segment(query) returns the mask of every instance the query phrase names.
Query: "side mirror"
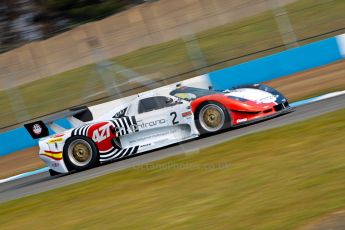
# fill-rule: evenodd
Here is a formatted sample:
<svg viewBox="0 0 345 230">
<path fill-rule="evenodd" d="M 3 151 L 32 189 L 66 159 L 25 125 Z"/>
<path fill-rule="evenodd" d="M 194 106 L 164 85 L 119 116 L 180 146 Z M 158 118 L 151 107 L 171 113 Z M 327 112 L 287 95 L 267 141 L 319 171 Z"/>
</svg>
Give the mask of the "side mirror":
<svg viewBox="0 0 345 230">
<path fill-rule="evenodd" d="M 173 101 L 173 99 L 171 98 L 167 98 L 166 100 L 166 104 L 171 104 Z"/>
<path fill-rule="evenodd" d="M 214 88 L 212 86 L 208 86 L 208 89 L 211 90 Z"/>
</svg>

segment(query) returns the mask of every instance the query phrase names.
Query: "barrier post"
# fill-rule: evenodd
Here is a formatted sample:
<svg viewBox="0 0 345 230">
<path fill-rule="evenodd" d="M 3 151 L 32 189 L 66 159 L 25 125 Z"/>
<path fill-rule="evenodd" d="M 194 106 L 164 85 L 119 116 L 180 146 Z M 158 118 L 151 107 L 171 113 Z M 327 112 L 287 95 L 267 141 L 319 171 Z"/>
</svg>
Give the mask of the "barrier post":
<svg viewBox="0 0 345 230">
<path fill-rule="evenodd" d="M 270 5 L 272 10 L 280 32 L 281 36 L 286 48 L 287 49 L 299 46 L 297 40 L 294 30 L 289 18 L 288 14 L 285 9 L 279 2 L 279 0 L 267 0 Z"/>
</svg>

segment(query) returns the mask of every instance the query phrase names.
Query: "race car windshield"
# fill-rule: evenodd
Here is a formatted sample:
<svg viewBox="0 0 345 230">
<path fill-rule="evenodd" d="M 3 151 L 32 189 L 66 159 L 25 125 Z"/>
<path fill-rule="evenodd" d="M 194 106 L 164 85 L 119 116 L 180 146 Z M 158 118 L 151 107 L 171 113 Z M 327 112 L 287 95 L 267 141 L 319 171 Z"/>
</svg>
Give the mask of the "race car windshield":
<svg viewBox="0 0 345 230">
<path fill-rule="evenodd" d="M 170 92 L 170 95 L 180 98 L 184 100 L 190 101 L 203 96 L 210 95 L 219 94 L 223 94 L 222 92 L 205 89 L 190 87 L 181 87 L 179 88 L 174 90 Z"/>
</svg>

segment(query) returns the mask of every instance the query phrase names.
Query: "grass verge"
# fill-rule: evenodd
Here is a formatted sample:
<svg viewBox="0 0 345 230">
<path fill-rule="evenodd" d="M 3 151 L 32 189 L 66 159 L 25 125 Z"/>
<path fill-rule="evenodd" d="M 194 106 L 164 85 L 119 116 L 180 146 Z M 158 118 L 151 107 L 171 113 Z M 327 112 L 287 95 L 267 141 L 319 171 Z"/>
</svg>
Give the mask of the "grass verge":
<svg viewBox="0 0 345 230">
<path fill-rule="evenodd" d="M 123 71 L 107 71 L 100 73 L 93 64 L 66 72 L 24 85 L 19 88 L 25 105 L 30 116 L 35 117 L 83 103 L 88 100 L 107 96 L 105 91 L 106 85 L 112 85 L 114 80 L 121 82 L 127 81 Z M 244 20 L 212 29 L 195 35 L 198 44 L 205 58 L 205 62 L 210 65 L 232 57 L 237 57 L 283 44 L 274 17 L 270 11 Z M 181 73 L 193 70 L 196 63 L 189 57 L 185 43 L 182 39 L 172 41 L 145 48 L 114 58 L 114 61 L 154 80 L 166 79 L 161 84 L 167 84 L 208 72 L 212 70 L 222 68 L 283 50 L 283 47 L 237 59 L 185 74 Z M 343 27 L 345 18 L 345 0 L 301 0 L 286 7 L 298 39 L 303 39 Z M 0 121 L 0 127 L 23 121 L 20 117 L 16 118 L 13 114 L 19 114 L 26 108 L 19 104 L 11 106 L 9 96 L 14 92 L 0 92 L 0 104 L 1 108 Z M 119 91 L 127 91 L 124 96 L 148 89 L 146 86 L 137 90 L 131 90 L 140 84 L 126 84 L 120 87 Z M 167 76 L 177 75 L 174 79 L 167 79 Z M 106 83 L 102 83 L 102 76 L 108 79 Z M 101 92 L 88 99 L 84 97 Z M 300 42 L 301 45 L 314 40 Z M 329 34 L 323 37 L 332 36 L 335 34 Z"/>
<path fill-rule="evenodd" d="M 0 205 L 0 229 L 139 229 L 262 229 L 292 229 L 307 222 L 313 218 L 345 206 L 345 185 L 343 181 L 345 174 L 345 121 L 345 109 L 306 121 L 256 134 L 253 134 L 203 150 L 198 153 L 178 156 L 103 176 L 92 180 L 9 202 Z"/>
</svg>

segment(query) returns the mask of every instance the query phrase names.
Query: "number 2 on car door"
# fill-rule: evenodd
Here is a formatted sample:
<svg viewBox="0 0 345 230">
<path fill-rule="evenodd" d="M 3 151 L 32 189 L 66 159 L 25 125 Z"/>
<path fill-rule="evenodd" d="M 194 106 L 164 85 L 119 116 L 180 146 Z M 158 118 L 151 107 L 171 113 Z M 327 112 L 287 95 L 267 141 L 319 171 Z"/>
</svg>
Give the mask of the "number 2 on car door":
<svg viewBox="0 0 345 230">
<path fill-rule="evenodd" d="M 172 112 L 171 111 L 170 116 L 173 116 L 172 123 L 174 125 L 178 124 L 180 122 L 176 121 L 177 115 L 177 113 L 176 112 Z"/>
</svg>

